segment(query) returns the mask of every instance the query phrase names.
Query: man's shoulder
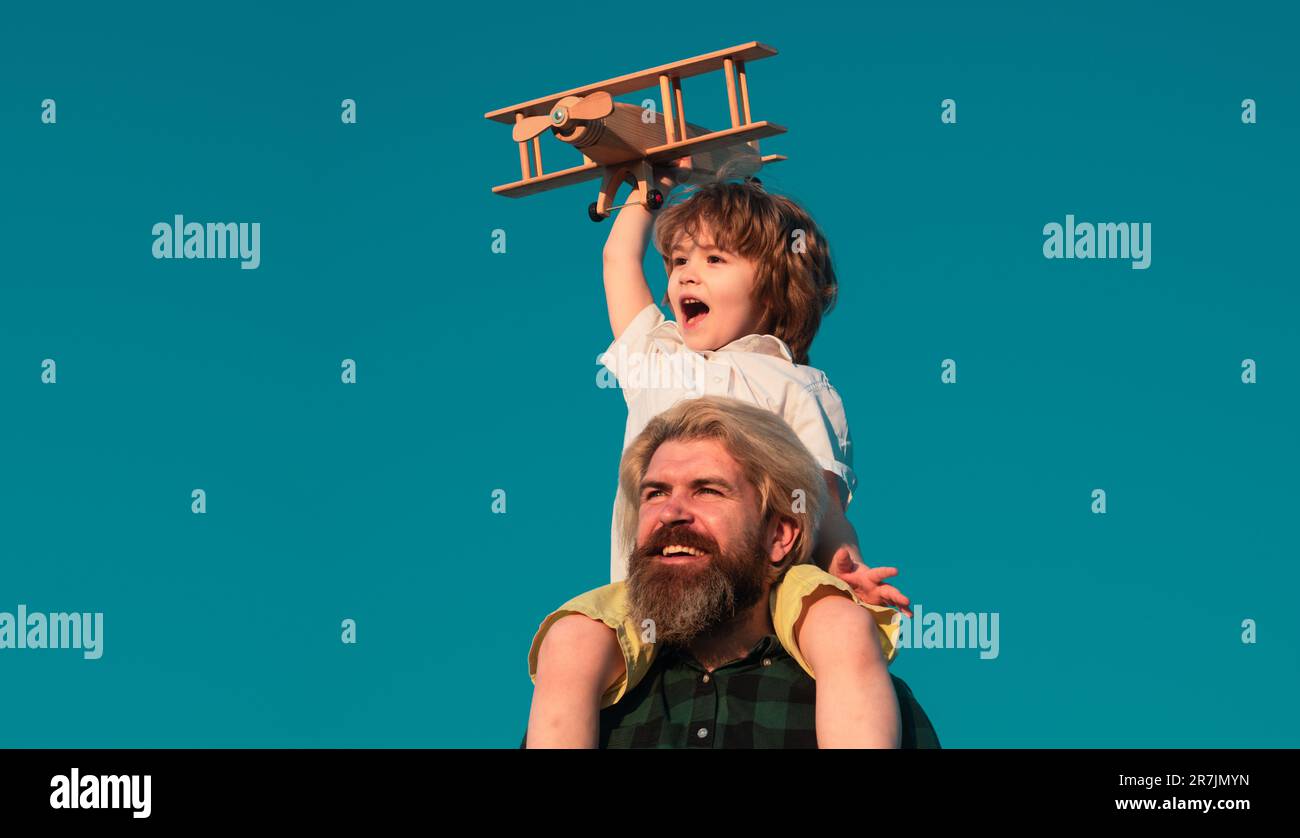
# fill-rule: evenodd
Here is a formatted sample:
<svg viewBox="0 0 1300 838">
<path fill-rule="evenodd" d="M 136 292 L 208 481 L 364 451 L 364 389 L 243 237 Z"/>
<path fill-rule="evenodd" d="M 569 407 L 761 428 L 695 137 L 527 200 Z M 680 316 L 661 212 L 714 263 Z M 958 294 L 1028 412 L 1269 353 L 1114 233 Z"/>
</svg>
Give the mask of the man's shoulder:
<svg viewBox="0 0 1300 838">
<path fill-rule="evenodd" d="M 616 618 L 620 621 L 628 615 L 628 597 L 626 581 L 618 581 L 587 591 L 567 601 L 559 610 L 578 612 L 597 619 Z"/>
</svg>

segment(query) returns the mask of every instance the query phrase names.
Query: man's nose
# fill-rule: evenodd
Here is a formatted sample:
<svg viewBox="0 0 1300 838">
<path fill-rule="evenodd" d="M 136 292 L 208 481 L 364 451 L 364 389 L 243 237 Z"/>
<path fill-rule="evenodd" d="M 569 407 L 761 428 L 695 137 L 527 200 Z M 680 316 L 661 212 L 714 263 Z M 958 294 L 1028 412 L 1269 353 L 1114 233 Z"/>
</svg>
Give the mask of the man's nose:
<svg viewBox="0 0 1300 838">
<path fill-rule="evenodd" d="M 658 514 L 661 524 L 670 525 L 680 523 L 688 523 L 694 520 L 688 505 L 675 496 L 663 503 Z"/>
</svg>

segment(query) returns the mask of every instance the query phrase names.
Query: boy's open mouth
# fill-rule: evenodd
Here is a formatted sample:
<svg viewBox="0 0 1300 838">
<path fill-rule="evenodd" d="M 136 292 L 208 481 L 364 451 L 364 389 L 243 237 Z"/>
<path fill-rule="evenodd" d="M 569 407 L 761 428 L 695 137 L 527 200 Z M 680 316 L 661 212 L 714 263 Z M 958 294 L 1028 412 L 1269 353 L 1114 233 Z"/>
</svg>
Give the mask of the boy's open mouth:
<svg viewBox="0 0 1300 838">
<path fill-rule="evenodd" d="M 692 327 L 697 325 L 706 317 L 709 312 L 709 306 L 696 298 L 687 297 L 682 299 L 680 303 L 683 319 L 683 326 L 688 327 Z"/>
</svg>

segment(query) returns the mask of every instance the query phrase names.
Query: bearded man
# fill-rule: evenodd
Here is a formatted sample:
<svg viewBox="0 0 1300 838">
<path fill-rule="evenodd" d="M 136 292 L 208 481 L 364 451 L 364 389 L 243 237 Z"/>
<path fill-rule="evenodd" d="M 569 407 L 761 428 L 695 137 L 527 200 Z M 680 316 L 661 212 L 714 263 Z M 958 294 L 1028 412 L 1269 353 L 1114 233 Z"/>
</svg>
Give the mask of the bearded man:
<svg viewBox="0 0 1300 838">
<path fill-rule="evenodd" d="M 846 585 L 809 564 L 827 493 L 819 465 L 780 416 L 733 399 L 707 397 L 683 401 L 654 419 L 625 451 L 619 472 L 625 500 L 619 516 L 633 544 L 627 579 L 582 595 L 547 617 L 534 640 L 529 663 L 536 687 L 525 745 L 532 747 L 662 748 L 939 747 L 932 726 L 904 683 L 886 672 L 873 616 Z M 818 704 L 818 694 L 867 696 L 853 706 Z M 812 680 L 813 670 L 859 681 L 848 684 Z M 803 622 L 817 608 L 817 619 Z"/>
</svg>

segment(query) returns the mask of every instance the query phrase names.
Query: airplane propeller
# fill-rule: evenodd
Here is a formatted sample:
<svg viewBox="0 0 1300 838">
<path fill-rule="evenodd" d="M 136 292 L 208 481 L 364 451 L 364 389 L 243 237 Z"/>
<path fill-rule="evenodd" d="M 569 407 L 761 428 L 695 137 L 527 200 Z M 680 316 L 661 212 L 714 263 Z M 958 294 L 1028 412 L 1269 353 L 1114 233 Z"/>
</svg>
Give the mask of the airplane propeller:
<svg viewBox="0 0 1300 838">
<path fill-rule="evenodd" d="M 608 116 L 614 111 L 614 105 L 611 95 L 604 91 L 597 91 L 567 106 L 558 104 L 547 114 L 527 117 L 515 124 L 512 135 L 515 142 L 523 142 L 533 139 L 549 128 L 562 126 L 571 120 L 597 120 Z"/>
</svg>

